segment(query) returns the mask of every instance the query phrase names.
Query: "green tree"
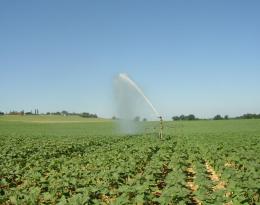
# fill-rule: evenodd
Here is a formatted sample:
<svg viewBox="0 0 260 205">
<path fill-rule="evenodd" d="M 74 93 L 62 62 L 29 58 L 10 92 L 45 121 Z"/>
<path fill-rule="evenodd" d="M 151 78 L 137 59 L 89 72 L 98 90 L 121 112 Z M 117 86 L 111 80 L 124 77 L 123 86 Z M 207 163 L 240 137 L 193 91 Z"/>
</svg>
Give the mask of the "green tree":
<svg viewBox="0 0 260 205">
<path fill-rule="evenodd" d="M 189 120 L 195 120 L 195 118 L 196 120 L 195 115 L 191 114 L 186 117 L 188 121 Z"/>
<path fill-rule="evenodd" d="M 214 116 L 213 120 L 222 120 L 223 119 L 222 116 L 218 114 L 219 115 Z"/>
<path fill-rule="evenodd" d="M 69 112 L 65 110 L 64 110 L 60 113 L 65 116 L 69 115 Z"/>
<path fill-rule="evenodd" d="M 176 121 L 180 120 L 180 117 L 176 116 L 174 116 L 173 115 L 172 120 Z"/>
<path fill-rule="evenodd" d="M 180 115 L 179 119 L 181 120 L 185 120 L 185 116 L 184 115 Z"/>
</svg>

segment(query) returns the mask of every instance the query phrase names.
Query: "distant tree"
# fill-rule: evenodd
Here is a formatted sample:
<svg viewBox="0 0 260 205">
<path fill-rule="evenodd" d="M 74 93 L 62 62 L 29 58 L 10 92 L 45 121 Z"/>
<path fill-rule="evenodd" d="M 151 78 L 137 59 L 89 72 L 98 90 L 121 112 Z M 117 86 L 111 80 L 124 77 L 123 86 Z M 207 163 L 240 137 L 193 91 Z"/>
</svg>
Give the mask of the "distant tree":
<svg viewBox="0 0 260 205">
<path fill-rule="evenodd" d="M 113 115 L 112 120 L 116 120 L 117 119 L 115 115 L 114 117 Z"/>
<path fill-rule="evenodd" d="M 57 115 L 61 115 L 61 112 L 55 112 L 52 114 Z"/>
<path fill-rule="evenodd" d="M 32 115 L 32 112 L 25 112 L 25 115 Z"/>
<path fill-rule="evenodd" d="M 81 115 L 81 117 L 89 118 L 90 116 L 90 114 L 89 113 L 83 112 Z"/>
<path fill-rule="evenodd" d="M 242 116 L 238 118 L 245 119 L 260 119 L 260 114 L 253 114 L 249 113 L 247 114 L 242 115 L 244 116 Z"/>
<path fill-rule="evenodd" d="M 195 118 L 196 120 L 195 115 L 191 114 L 187 116 L 186 119 L 189 120 L 195 120 Z"/>
<path fill-rule="evenodd" d="M 65 116 L 69 115 L 69 112 L 65 110 L 64 110 L 60 113 Z"/>
<path fill-rule="evenodd" d="M 99 117 L 95 114 L 92 114 L 84 112 L 83 113 L 79 115 L 82 117 L 89 118 L 97 118 Z"/>
<path fill-rule="evenodd" d="M 26 114 L 25 113 L 23 109 L 20 113 L 22 115 Z"/>
<path fill-rule="evenodd" d="M 5 115 L 3 114 L 5 113 L 0 111 L 0 115 Z"/>
<path fill-rule="evenodd" d="M 229 118 L 228 114 L 227 116 L 226 114 L 224 117 L 225 120 L 228 120 Z"/>
<path fill-rule="evenodd" d="M 143 118 L 143 121 L 146 122 L 148 120 L 145 118 Z"/>
<path fill-rule="evenodd" d="M 217 114 L 219 115 L 214 116 L 213 120 L 221 120 L 224 119 L 220 116 L 222 115 Z"/>
<path fill-rule="evenodd" d="M 198 119 L 194 116 L 196 115 L 190 114 L 186 116 L 185 115 L 175 116 L 172 117 L 172 120 L 176 121 L 181 120 L 194 120 Z"/>
<path fill-rule="evenodd" d="M 180 115 L 179 119 L 181 120 L 185 120 L 185 116 L 184 115 Z"/>
<path fill-rule="evenodd" d="M 177 116 L 173 116 L 172 119 L 172 120 L 177 121 L 181 119 Z"/>
<path fill-rule="evenodd" d="M 134 121 L 140 121 L 140 117 L 138 116 L 137 115 L 134 119 Z"/>
</svg>

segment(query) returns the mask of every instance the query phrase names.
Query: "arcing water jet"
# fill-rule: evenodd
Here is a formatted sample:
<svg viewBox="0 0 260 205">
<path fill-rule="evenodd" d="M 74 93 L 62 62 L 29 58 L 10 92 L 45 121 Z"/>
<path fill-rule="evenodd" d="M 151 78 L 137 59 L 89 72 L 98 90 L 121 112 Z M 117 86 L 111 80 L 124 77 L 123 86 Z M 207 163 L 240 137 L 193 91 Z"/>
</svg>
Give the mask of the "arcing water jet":
<svg viewBox="0 0 260 205">
<path fill-rule="evenodd" d="M 159 135 L 161 139 L 162 137 L 163 125 L 163 121 L 161 116 L 150 101 L 145 95 L 142 90 L 138 87 L 136 83 L 125 74 L 121 73 L 116 78 L 116 93 L 118 108 L 119 115 L 120 121 L 120 125 L 123 130 L 128 133 L 132 133 L 134 129 L 133 121 L 134 115 L 139 115 L 140 111 L 141 111 L 139 107 L 140 105 L 141 104 L 136 102 L 136 98 L 141 97 L 143 100 L 153 113 L 154 115 L 160 119 L 160 131 Z"/>
<path fill-rule="evenodd" d="M 132 88 L 135 88 L 137 92 L 141 95 L 146 102 L 151 108 L 155 114 L 155 115 L 159 117 L 160 116 L 158 112 L 147 97 L 144 94 L 142 90 L 138 87 L 136 83 L 132 80 L 125 74 L 121 74 L 123 73 L 119 74 L 119 78 L 126 81 L 128 83 L 134 87 Z"/>
</svg>

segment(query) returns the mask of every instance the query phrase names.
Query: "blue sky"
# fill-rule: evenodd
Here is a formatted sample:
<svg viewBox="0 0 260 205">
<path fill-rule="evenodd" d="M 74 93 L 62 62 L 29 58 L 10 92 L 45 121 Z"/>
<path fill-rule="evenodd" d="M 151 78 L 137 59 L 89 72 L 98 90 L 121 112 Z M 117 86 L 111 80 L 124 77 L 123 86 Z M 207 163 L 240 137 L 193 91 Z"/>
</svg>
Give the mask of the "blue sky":
<svg viewBox="0 0 260 205">
<path fill-rule="evenodd" d="M 152 101 L 154 105 L 164 116 L 169 117 L 176 115 L 193 113 L 200 117 L 211 117 L 218 114 L 234 116 L 249 112 L 260 113 L 260 11 L 260 1 L 218 0 L 213 1 L 203 0 L 182 0 L 161 1 L 157 0 L 79 1 L 53 1 L 49 0 L 41 1 L 16 1 L 2 0 L 0 6 L 0 110 L 4 111 L 15 110 L 32 110 L 39 107 L 40 112 L 63 110 L 79 112 L 85 111 L 96 113 L 101 116 L 109 117 L 114 114 L 112 80 L 120 72 L 127 73 L 134 79 Z"/>
</svg>

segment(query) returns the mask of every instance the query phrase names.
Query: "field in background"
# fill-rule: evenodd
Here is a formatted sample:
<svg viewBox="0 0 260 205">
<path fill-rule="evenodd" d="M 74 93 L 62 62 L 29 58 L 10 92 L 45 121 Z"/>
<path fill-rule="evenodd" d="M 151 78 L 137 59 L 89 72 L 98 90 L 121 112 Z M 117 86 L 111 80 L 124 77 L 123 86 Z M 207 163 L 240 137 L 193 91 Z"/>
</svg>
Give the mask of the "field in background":
<svg viewBox="0 0 260 205">
<path fill-rule="evenodd" d="M 0 204 L 156 204 L 259 204 L 260 186 L 260 120 L 233 120 L 177 122 L 165 122 L 165 138 L 160 140 L 154 130 L 160 125 L 156 122 L 140 122 L 145 128 L 144 133 L 131 136 L 123 136 L 115 131 L 117 127 L 113 121 L 99 119 L 93 120 L 79 117 L 53 116 L 0 116 Z"/>
</svg>

